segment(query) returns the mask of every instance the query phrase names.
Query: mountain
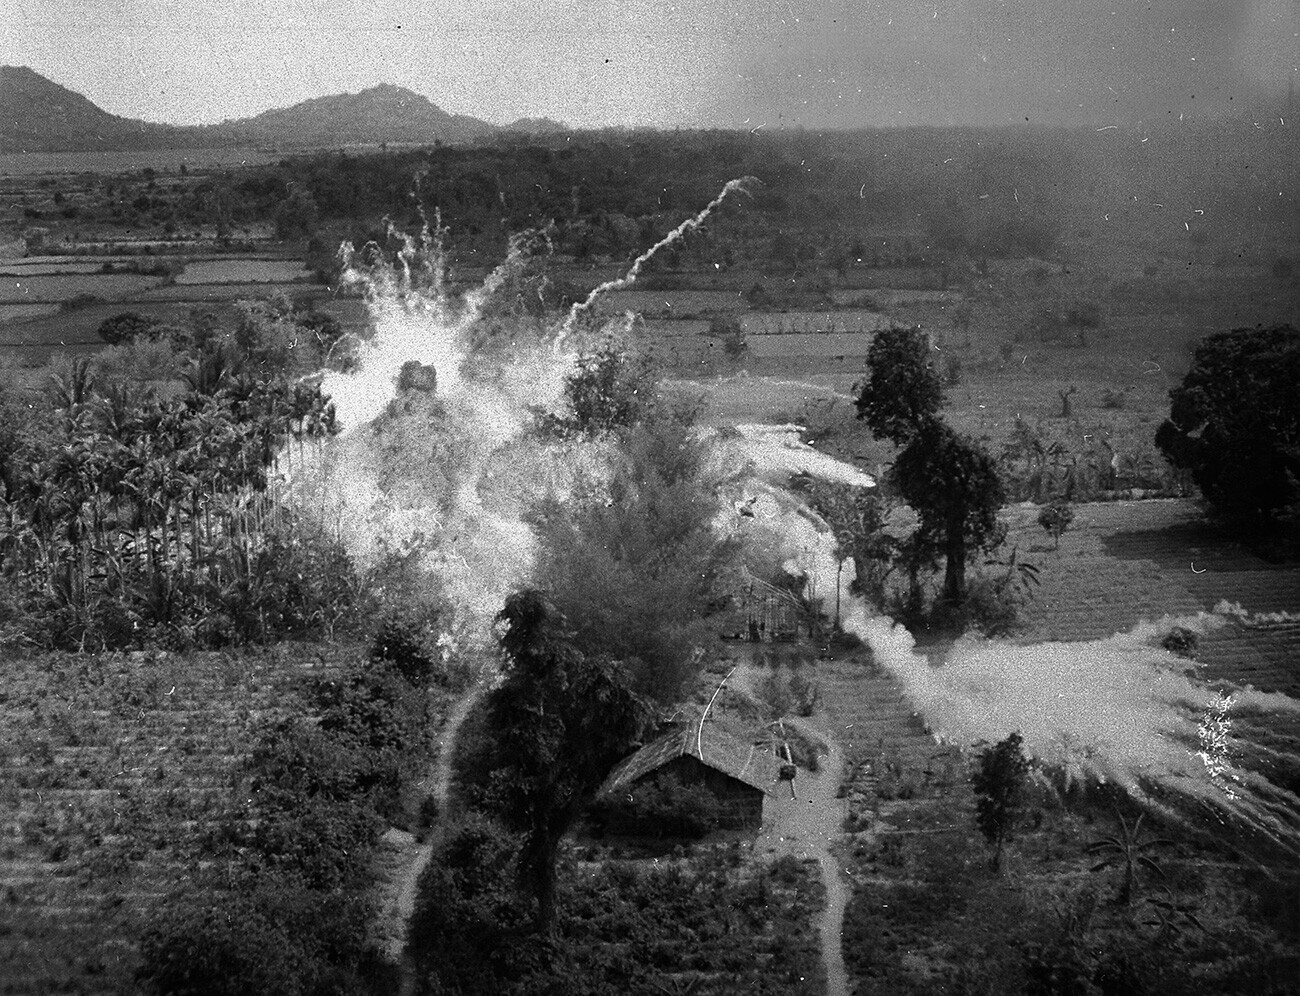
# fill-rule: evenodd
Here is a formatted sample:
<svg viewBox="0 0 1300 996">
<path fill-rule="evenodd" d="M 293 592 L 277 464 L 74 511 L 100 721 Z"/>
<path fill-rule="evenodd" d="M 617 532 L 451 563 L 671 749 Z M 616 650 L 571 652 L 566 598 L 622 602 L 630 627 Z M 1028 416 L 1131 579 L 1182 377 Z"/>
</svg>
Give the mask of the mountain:
<svg viewBox="0 0 1300 996">
<path fill-rule="evenodd" d="M 102 110 L 85 97 L 48 80 L 28 67 L 0 67 L 0 152 L 70 151 L 178 147 L 211 147 L 267 144 L 282 148 L 317 148 L 350 144 L 464 142 L 496 134 L 501 128 L 469 116 L 449 114 L 418 93 L 386 83 L 356 93 L 315 98 L 292 106 L 211 126 L 169 126 L 120 117 Z"/>
<path fill-rule="evenodd" d="M 344 94 L 311 99 L 287 108 L 271 110 L 251 118 L 223 122 L 212 130 L 249 139 L 257 143 L 316 147 L 345 144 L 391 142 L 403 143 L 462 142 L 484 137 L 499 131 L 496 126 L 469 116 L 449 114 L 422 96 L 407 89 L 389 84 L 381 84 L 354 94 Z"/>
<path fill-rule="evenodd" d="M 518 119 L 503 127 L 502 131 L 531 135 L 549 135 L 567 132 L 571 130 L 568 126 L 549 118 L 543 117 L 527 117 Z"/>
<path fill-rule="evenodd" d="M 173 135 L 172 132 L 189 132 L 195 129 L 177 129 L 116 116 L 102 110 L 85 97 L 55 83 L 26 67 L 2 66 L 0 70 L 0 152 L 62 151 L 154 147 L 171 143 L 184 146 L 194 144 L 188 135 Z"/>
</svg>

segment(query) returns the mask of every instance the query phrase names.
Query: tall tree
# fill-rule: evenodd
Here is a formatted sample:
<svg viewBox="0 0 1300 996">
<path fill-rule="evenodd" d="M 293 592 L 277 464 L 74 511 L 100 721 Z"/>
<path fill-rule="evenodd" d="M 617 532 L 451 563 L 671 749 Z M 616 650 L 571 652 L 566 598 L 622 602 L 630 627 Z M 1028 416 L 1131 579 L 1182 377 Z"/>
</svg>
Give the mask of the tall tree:
<svg viewBox="0 0 1300 996">
<path fill-rule="evenodd" d="M 1300 381 L 1300 331 L 1288 325 L 1262 329 L 1241 328 L 1208 336 L 1196 348 L 1192 366 L 1181 385 L 1171 390 L 1171 416 L 1157 429 L 1155 443 L 1173 464 L 1189 470 L 1206 499 L 1224 511 L 1262 519 L 1300 501 L 1300 403 L 1295 390 Z"/>
<path fill-rule="evenodd" d="M 1000 544 L 1004 535 L 996 514 L 1005 502 L 1005 494 L 993 457 L 974 440 L 958 434 L 943 422 L 933 422 L 912 438 L 899 455 L 891 471 L 892 480 L 905 501 L 917 512 L 925 545 L 943 552 L 946 561 L 943 598 L 956 605 L 965 599 L 965 567 L 968 559 L 976 550 L 990 550 Z"/>
<path fill-rule="evenodd" d="M 541 591 L 531 589 L 511 594 L 497 620 L 504 628 L 499 642 L 508 660 L 504 682 L 489 701 L 489 723 L 502 764 L 495 775 L 505 820 L 525 836 L 518 861 L 521 881 L 536 898 L 535 925 L 544 936 L 554 927 L 556 904 L 556 865 L 559 842 L 608 774 L 641 734 L 647 712 L 643 703 L 631 690 L 623 667 L 607 658 L 585 655 L 574 646 L 565 618 Z"/>
<path fill-rule="evenodd" d="M 919 530 L 909 546 L 917 555 L 941 550 L 946 560 L 944 598 L 955 605 L 965 599 L 965 565 L 971 552 L 996 547 L 1003 537 L 995 516 L 1006 497 L 992 457 L 970 438 L 958 434 L 941 419 L 942 385 L 928 336 L 919 329 L 891 328 L 876 334 L 867 355 L 868 377 L 858 387 L 858 417 L 866 421 L 874 436 L 892 441 L 902 448 L 891 472 L 892 483 L 921 519 Z"/>
<path fill-rule="evenodd" d="M 573 627 L 575 644 L 585 653 L 610 656 L 626 664 L 639 694 L 671 702 L 694 676 L 695 653 L 717 580 L 734 554 L 734 545 L 715 536 L 712 524 L 718 504 L 707 469 L 707 450 L 693 429 L 689 413 L 675 413 L 665 407 L 617 436 L 619 444 L 610 479 L 580 500 L 545 502 L 537 518 L 540 547 L 534 568 L 534 583 L 547 589 Z"/>
<path fill-rule="evenodd" d="M 1013 732 L 1006 739 L 982 751 L 979 767 L 971 777 L 977 798 L 977 824 L 981 832 L 995 849 L 991 862 L 993 871 L 999 871 L 1005 843 L 1011 837 L 1020 814 L 1024 784 L 1029 771 L 1029 760 L 1023 755 L 1021 734 Z"/>
<path fill-rule="evenodd" d="M 859 419 L 865 420 L 874 435 L 904 446 L 918 433 L 939 420 L 939 411 L 943 401 L 941 378 L 937 366 L 935 352 L 927 334 L 920 329 L 895 327 L 879 331 L 869 347 L 866 363 L 868 372 L 865 380 L 854 387 L 858 392 L 856 404 Z"/>
</svg>

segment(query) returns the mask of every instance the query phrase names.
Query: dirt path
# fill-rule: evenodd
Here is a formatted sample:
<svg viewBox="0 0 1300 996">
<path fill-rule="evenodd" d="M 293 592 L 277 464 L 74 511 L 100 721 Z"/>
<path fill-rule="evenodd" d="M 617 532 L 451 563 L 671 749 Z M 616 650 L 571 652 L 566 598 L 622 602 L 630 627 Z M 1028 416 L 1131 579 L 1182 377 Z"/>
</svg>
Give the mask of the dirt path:
<svg viewBox="0 0 1300 996">
<path fill-rule="evenodd" d="M 408 834 L 409 845 L 400 849 L 398 858 L 390 867 L 378 918 L 382 943 L 389 956 L 401 969 L 401 993 L 406 996 L 414 992 L 416 979 L 413 965 L 406 952 L 406 929 L 414 913 L 419 878 L 440 842 L 451 795 L 452 768 L 455 740 L 462 725 L 486 689 L 480 683 L 465 693 L 452 710 L 437 737 L 438 748 L 437 759 L 429 775 L 424 781 L 430 795 L 437 803 L 437 816 L 425 842 L 417 846 Z"/>
<path fill-rule="evenodd" d="M 793 783 L 782 783 L 765 805 L 765 827 L 755 842 L 755 853 L 777 857 L 786 855 L 818 861 L 827 898 L 819 925 L 828 996 L 849 996 L 850 990 L 842 952 L 842 924 L 849 891 L 831 847 L 840 836 L 846 811 L 845 801 L 836 797 L 844 763 L 844 753 L 834 734 L 832 720 L 823 712 L 810 718 L 784 718 L 785 726 L 827 746 L 826 752 L 820 755 L 817 773 L 801 770 Z M 732 686 L 754 695 L 762 677 L 752 663 L 744 662 L 732 677 Z"/>
<path fill-rule="evenodd" d="M 831 848 L 841 832 L 845 811 L 844 801 L 836 798 L 843 766 L 843 752 L 814 720 L 796 724 L 786 723 L 828 742 L 828 749 L 815 773 L 801 771 L 795 781 L 793 798 L 781 786 L 768 804 L 768 822 L 755 844 L 755 853 L 775 856 L 790 855 L 800 859 L 813 859 L 819 863 L 827 896 L 826 906 L 819 925 L 828 996 L 849 996 L 850 990 L 842 953 L 842 924 L 849 892 Z"/>
</svg>

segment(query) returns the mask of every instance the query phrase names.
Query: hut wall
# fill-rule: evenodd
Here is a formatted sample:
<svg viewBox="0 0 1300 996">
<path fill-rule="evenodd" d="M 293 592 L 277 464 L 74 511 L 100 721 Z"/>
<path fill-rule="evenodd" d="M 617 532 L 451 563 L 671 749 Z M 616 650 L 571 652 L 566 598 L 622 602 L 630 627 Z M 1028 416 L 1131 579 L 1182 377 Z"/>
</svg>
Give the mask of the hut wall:
<svg viewBox="0 0 1300 996">
<path fill-rule="evenodd" d="M 762 825 L 764 793 L 757 789 L 719 770 L 701 762 L 697 757 L 682 756 L 674 759 L 661 767 L 658 772 L 675 774 L 684 784 L 704 786 L 718 801 L 720 809 L 720 825 L 729 829 L 757 828 Z"/>
</svg>

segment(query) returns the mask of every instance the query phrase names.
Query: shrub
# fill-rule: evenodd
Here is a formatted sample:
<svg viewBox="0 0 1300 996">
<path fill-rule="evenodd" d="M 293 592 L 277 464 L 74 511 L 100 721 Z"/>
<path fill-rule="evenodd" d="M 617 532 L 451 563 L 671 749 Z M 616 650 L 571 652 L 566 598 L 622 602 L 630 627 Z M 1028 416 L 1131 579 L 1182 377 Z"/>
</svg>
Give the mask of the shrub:
<svg viewBox="0 0 1300 996">
<path fill-rule="evenodd" d="M 650 836 L 660 838 L 667 836 L 697 839 L 712 831 L 721 815 L 717 799 L 704 786 L 686 785 L 675 775 L 662 773 L 656 777 L 640 783 L 625 795 L 616 799 L 603 799 L 592 808 L 592 816 L 595 821 L 620 833 Z"/>
<path fill-rule="evenodd" d="M 131 343 L 139 339 L 152 339 L 161 323 L 158 319 L 135 312 L 123 312 L 104 320 L 98 327 L 96 333 L 100 339 L 111 345 Z"/>
<path fill-rule="evenodd" d="M 225 897 L 221 904 L 190 902 L 166 904 L 141 940 L 141 964 L 137 975 L 148 991 L 163 994 L 188 994 L 192 996 L 239 996 L 252 992 L 279 993 L 289 996 L 305 992 L 302 953 L 285 925 L 273 921 L 256 902 L 236 895 Z"/>
<path fill-rule="evenodd" d="M 793 710 L 795 702 L 790 689 L 789 675 L 780 669 L 774 668 L 765 675 L 759 688 L 759 694 L 766 707 L 766 712 L 769 718 L 776 719 L 789 715 Z"/>
<path fill-rule="evenodd" d="M 1000 868 L 1004 845 L 1013 833 L 1020 814 L 1024 786 L 1029 770 L 1029 763 L 1022 751 L 1022 739 L 1019 733 L 1012 733 L 1006 739 L 982 751 L 978 769 L 971 778 L 976 794 L 977 826 L 995 850 L 990 864 L 995 872 Z"/>
<path fill-rule="evenodd" d="M 714 316 L 710 322 L 709 335 L 721 341 L 724 354 L 729 361 L 738 362 L 744 359 L 749 353 L 747 338 L 738 318 L 733 314 Z"/>
<path fill-rule="evenodd" d="M 817 683 L 808 679 L 802 668 L 796 668 L 790 675 L 788 685 L 789 691 L 798 715 L 804 717 L 812 716 L 820 702 L 820 689 Z"/>
<path fill-rule="evenodd" d="M 409 618 L 390 617 L 384 620 L 371 643 L 369 657 L 371 663 L 387 665 L 414 687 L 432 681 L 445 685 L 448 679 L 438 666 L 436 650 L 429 650 L 428 625 Z"/>
<path fill-rule="evenodd" d="M 192 996 L 242 996 L 249 993 L 302 994 L 377 994 L 394 989 L 395 972 L 365 940 L 370 910 L 362 901 L 264 883 L 228 891 L 174 896 L 160 906 L 140 940 L 141 958 L 136 977 L 148 992 Z"/>
<path fill-rule="evenodd" d="M 514 868 L 520 845 L 499 823 L 480 817 L 470 817 L 450 829 L 440 854 L 436 854 L 421 876 L 409 932 L 410 949 L 426 992 L 502 992 L 508 989 L 502 976 L 512 974 L 510 963 L 519 952 L 519 933 L 529 917 L 528 901 L 519 893 Z"/>
<path fill-rule="evenodd" d="M 379 828 L 374 803 L 390 800 L 400 787 L 400 768 L 395 757 L 359 748 L 355 741 L 301 721 L 286 720 L 262 729 L 246 768 L 249 790 L 246 806 L 232 814 L 226 833 L 245 850 L 245 859 L 276 875 L 316 888 L 335 888 L 351 882 L 362 868 L 356 856 L 376 842 Z"/>
<path fill-rule="evenodd" d="M 1195 659 L 1198 647 L 1198 635 L 1193 631 L 1183 626 L 1176 626 L 1164 637 L 1161 644 L 1163 648 L 1179 656 L 1190 659 Z"/>
<path fill-rule="evenodd" d="M 1037 521 L 1042 528 L 1054 539 L 1055 547 L 1059 549 L 1060 536 L 1067 530 L 1074 517 L 1073 507 L 1063 499 L 1058 499 L 1040 509 Z"/>
</svg>

